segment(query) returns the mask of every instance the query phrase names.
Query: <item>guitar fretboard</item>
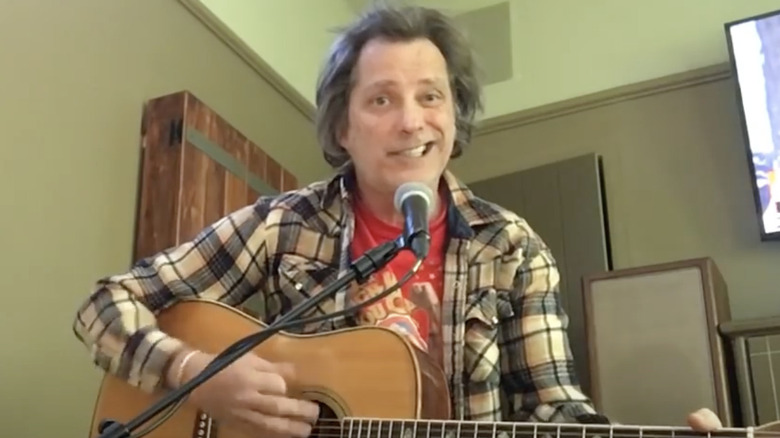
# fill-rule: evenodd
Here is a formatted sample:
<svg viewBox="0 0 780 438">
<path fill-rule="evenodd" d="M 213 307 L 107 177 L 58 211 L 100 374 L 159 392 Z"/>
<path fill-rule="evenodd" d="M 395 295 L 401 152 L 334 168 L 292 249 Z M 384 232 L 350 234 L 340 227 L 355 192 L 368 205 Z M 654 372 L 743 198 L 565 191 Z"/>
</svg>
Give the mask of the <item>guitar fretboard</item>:
<svg viewBox="0 0 780 438">
<path fill-rule="evenodd" d="M 318 430 L 320 438 L 754 438 L 752 428 L 726 428 L 711 432 L 697 432 L 685 427 L 638 426 L 587 424 L 525 423 L 497 422 L 442 421 L 418 420 L 395 420 L 360 418 L 347 418 L 329 427 L 328 422 L 321 423 Z"/>
</svg>

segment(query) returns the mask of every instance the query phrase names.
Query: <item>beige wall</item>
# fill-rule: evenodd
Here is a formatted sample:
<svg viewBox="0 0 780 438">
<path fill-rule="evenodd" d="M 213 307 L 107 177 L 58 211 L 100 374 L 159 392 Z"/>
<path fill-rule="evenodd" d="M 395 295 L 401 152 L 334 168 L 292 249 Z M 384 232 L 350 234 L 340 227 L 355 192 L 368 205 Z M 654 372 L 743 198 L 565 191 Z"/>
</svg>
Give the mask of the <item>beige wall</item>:
<svg viewBox="0 0 780 438">
<path fill-rule="evenodd" d="M 535 123 L 478 136 L 467 158 L 452 166 L 464 180 L 473 181 L 594 151 L 603 155 L 614 262 L 620 268 L 702 256 L 712 256 L 729 285 L 733 317 L 748 318 L 780 314 L 780 298 L 777 273 L 780 264 L 780 242 L 761 243 L 754 214 L 748 166 L 740 131 L 732 82 L 721 79 L 569 114 L 544 119 Z M 663 87 L 663 81 L 653 81 L 652 87 Z"/>
<path fill-rule="evenodd" d="M 4 299 L 0 328 L 0 421 L 5 435 L 19 437 L 83 437 L 86 433 L 99 376 L 69 329 L 74 311 L 97 277 L 123 269 L 130 263 L 135 197 L 141 103 L 146 99 L 182 89 L 190 89 L 307 182 L 327 172 L 314 144 L 311 124 L 176 1 L 107 2 L 94 0 L 37 6 L 33 1 L 4 4 L 0 25 L 0 52 L 5 62 L 0 81 L 0 126 L 3 135 L 0 156 L 0 270 L 0 291 Z M 593 151 L 604 155 L 615 261 L 618 268 L 704 255 L 712 256 L 723 271 L 730 288 L 735 316 L 748 317 L 777 314 L 780 295 L 776 293 L 774 274 L 780 261 L 780 244 L 759 243 L 747 172 L 730 83 L 722 80 L 538 122 L 478 137 L 473 152 L 454 166 L 460 175 L 471 181 Z"/>
<path fill-rule="evenodd" d="M 216 19 L 226 24 L 232 32 L 283 77 L 286 82 L 304 98 L 308 105 L 314 107 L 315 95 L 315 85 L 320 68 L 335 35 L 334 29 L 344 26 L 353 18 L 353 14 L 345 0 L 295 0 L 273 1 L 241 0 L 187 0 L 190 4 L 201 5 L 212 13 Z M 289 50 L 294 46 L 294 54 Z"/>
<path fill-rule="evenodd" d="M 3 302 L 0 318 L 0 426 L 7 437 L 86 437 L 98 380 L 85 351 L 71 333 L 71 322 L 76 307 L 98 277 L 129 266 L 134 218 L 141 105 L 146 99 L 188 88 L 306 181 L 325 172 L 315 146 L 311 124 L 176 1 L 89 1 L 69 2 L 4 2 L 0 16 L 0 53 L 4 62 L 0 79 L 0 272 L 0 292 Z M 311 160 L 299 160 L 306 154 L 313 154 Z"/>
<path fill-rule="evenodd" d="M 727 54 L 723 23 L 779 8 L 776 0 L 733 1 L 729 0 L 685 1 L 669 0 L 638 1 L 606 0 L 582 2 L 567 0 L 531 1 L 509 0 L 514 68 L 515 75 L 512 79 L 489 86 L 487 90 L 488 104 L 487 117 L 491 117 L 596 92 L 727 61 Z M 447 3 L 449 0 L 424 0 L 428 3 Z"/>
</svg>

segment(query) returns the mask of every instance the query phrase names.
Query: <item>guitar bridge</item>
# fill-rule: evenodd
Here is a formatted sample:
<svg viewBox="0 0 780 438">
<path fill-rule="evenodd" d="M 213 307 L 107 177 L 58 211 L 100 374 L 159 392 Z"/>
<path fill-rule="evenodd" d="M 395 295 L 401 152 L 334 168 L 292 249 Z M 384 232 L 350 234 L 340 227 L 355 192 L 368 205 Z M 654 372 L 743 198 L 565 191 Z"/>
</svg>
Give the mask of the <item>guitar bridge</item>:
<svg viewBox="0 0 780 438">
<path fill-rule="evenodd" d="M 195 419 L 195 427 L 193 427 L 193 438 L 209 438 L 216 437 L 216 422 L 209 416 L 205 412 L 199 411 Z"/>
</svg>

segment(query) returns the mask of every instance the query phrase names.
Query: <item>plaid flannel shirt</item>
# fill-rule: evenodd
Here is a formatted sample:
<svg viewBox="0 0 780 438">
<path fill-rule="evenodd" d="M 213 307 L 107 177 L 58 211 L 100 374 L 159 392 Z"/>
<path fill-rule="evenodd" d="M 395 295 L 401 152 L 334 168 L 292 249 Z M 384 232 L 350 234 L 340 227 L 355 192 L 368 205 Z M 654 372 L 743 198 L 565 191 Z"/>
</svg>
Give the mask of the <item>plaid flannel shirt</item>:
<svg viewBox="0 0 780 438">
<path fill-rule="evenodd" d="M 236 307 L 258 292 L 265 305 L 264 321 L 269 322 L 337 277 L 349 263 L 349 245 L 354 224 L 349 195 L 354 179 L 352 171 L 340 171 L 330 180 L 315 183 L 298 190 L 260 199 L 211 225 L 189 242 L 138 262 L 129 272 L 104 278 L 78 311 L 73 327 L 78 338 L 87 345 L 97 366 L 148 392 L 161 386 L 164 370 L 181 343 L 156 328 L 155 315 L 181 298 L 210 298 Z M 553 256 L 538 235 L 519 216 L 478 198 L 449 172 L 444 172 L 450 195 L 447 218 L 449 241 L 446 247 L 442 307 L 443 367 L 451 388 L 453 416 L 460 420 L 570 422 L 594 422 L 595 410 L 576 382 L 567 333 L 567 319 L 559 299 L 559 275 Z M 347 303 L 344 290 L 320 307 L 323 312 L 341 310 Z M 352 324 L 343 317 L 308 330 L 338 329 Z"/>
</svg>

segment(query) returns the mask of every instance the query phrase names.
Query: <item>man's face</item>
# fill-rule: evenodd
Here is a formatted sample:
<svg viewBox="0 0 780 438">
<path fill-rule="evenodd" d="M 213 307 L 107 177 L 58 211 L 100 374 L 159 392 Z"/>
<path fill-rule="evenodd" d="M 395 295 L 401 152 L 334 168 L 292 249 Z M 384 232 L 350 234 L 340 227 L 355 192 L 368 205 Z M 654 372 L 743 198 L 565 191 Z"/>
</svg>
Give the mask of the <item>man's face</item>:
<svg viewBox="0 0 780 438">
<path fill-rule="evenodd" d="M 412 181 L 426 183 L 434 189 L 451 156 L 455 135 L 454 102 L 448 79 L 446 61 L 436 46 L 426 38 L 405 42 L 371 41 L 364 46 L 356 66 L 353 86 L 349 101 L 348 122 L 341 136 L 341 143 L 351 156 L 360 182 L 381 193 L 392 193 L 400 184 Z"/>
</svg>

